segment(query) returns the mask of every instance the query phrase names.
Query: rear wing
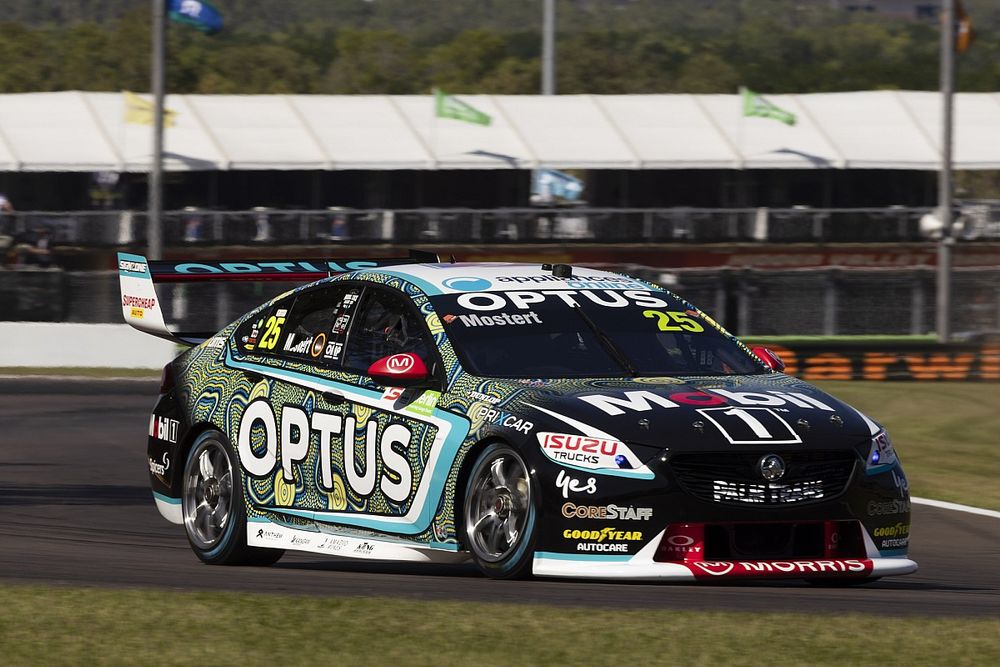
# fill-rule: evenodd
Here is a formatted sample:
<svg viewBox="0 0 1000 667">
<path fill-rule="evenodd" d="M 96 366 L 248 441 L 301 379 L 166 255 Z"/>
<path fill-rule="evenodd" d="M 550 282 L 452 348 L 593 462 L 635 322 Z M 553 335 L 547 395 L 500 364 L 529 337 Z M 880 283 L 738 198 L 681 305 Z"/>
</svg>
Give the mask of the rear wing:
<svg viewBox="0 0 1000 667">
<path fill-rule="evenodd" d="M 307 283 L 354 270 L 404 264 L 440 262 L 437 254 L 411 250 L 408 256 L 393 258 L 307 259 L 208 261 L 171 260 L 151 261 L 140 255 L 118 252 L 118 268 L 123 316 L 126 322 L 140 331 L 185 345 L 196 345 L 211 337 L 214 333 L 196 332 L 173 332 L 167 327 L 155 285 L 163 283 L 198 283 L 224 281 L 248 281 L 259 282 L 280 281 Z"/>
</svg>

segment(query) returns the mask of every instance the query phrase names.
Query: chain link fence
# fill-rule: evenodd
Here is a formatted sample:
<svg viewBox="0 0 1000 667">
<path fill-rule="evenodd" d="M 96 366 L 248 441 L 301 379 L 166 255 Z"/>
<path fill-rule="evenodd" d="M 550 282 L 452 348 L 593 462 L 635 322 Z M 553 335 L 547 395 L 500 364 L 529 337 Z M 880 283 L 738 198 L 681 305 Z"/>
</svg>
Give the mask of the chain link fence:
<svg viewBox="0 0 1000 667">
<path fill-rule="evenodd" d="M 788 271 L 732 270 L 665 270 L 647 267 L 607 267 L 651 280 L 675 291 L 709 313 L 739 336 L 806 335 L 902 335 L 934 333 L 935 277 L 932 269 L 849 270 L 829 268 Z M 7 271 L 0 283 L 0 320 L 25 320 L 93 323 L 122 321 L 117 273 L 111 272 L 69 272 L 54 270 Z M 167 322 L 185 330 L 217 330 L 261 302 L 290 288 L 288 283 L 246 283 L 165 284 L 157 287 Z M 956 269 L 953 281 L 953 330 L 957 339 L 1000 333 L 1000 268 L 988 270 Z"/>
<path fill-rule="evenodd" d="M 277 210 L 262 208 L 245 211 L 217 211 L 194 209 L 163 212 L 162 221 L 164 246 L 173 247 L 244 245 L 311 245 L 319 243 L 392 243 L 400 245 L 419 243 L 559 243 L 569 241 L 612 243 L 659 242 L 905 242 L 924 241 L 940 236 L 941 228 L 929 208 L 898 207 L 843 209 L 794 208 L 710 209 L 681 208 L 659 209 L 547 209 Z M 0 252 L 30 242 L 44 229 L 53 244 L 88 247 L 144 247 L 147 241 L 147 213 L 128 211 L 20 212 L 0 214 Z M 958 211 L 953 234 L 960 239 L 1000 239 L 1000 202 L 965 204 Z"/>
</svg>

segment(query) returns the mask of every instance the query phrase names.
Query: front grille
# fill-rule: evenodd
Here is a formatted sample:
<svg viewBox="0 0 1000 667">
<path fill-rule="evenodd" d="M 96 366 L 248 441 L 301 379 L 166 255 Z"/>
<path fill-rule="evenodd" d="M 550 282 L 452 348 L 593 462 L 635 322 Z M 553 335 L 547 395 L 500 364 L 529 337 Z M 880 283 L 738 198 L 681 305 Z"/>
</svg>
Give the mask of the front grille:
<svg viewBox="0 0 1000 667">
<path fill-rule="evenodd" d="M 679 484 L 684 491 L 702 500 L 731 505 L 764 507 L 824 501 L 834 498 L 843 492 L 852 475 L 857 458 L 852 451 L 783 452 L 779 454 L 785 462 L 786 470 L 782 478 L 774 482 L 765 481 L 756 467 L 762 456 L 776 452 L 756 451 L 750 452 L 677 453 L 671 458 L 669 464 Z"/>
</svg>

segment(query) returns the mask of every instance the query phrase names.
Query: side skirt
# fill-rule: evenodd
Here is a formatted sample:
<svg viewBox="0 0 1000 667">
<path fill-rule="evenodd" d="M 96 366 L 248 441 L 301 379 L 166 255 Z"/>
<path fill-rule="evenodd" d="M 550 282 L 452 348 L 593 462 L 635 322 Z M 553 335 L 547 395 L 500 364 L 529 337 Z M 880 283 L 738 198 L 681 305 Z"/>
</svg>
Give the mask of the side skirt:
<svg viewBox="0 0 1000 667">
<path fill-rule="evenodd" d="M 457 545 L 442 545 L 438 547 L 427 547 L 381 539 L 355 537 L 320 531 L 313 531 L 291 527 L 260 518 L 248 520 L 247 531 L 247 546 L 290 550 L 344 557 L 379 560 L 457 564 L 466 562 L 470 559 L 466 551 L 458 551 Z"/>
</svg>

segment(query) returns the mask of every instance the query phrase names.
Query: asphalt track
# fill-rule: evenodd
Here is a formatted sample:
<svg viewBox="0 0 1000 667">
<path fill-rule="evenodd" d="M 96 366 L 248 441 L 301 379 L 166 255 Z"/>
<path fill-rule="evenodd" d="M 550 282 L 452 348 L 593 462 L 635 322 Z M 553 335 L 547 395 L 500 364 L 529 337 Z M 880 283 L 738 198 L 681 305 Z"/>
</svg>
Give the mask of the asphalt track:
<svg viewBox="0 0 1000 667">
<path fill-rule="evenodd" d="M 231 590 L 289 594 L 371 596 L 573 605 L 601 608 L 656 608 L 811 613 L 852 612 L 909 616 L 1000 616 L 1000 519 L 914 505 L 911 555 L 920 565 L 919 573 L 853 588 L 816 588 L 799 582 L 711 585 L 616 583 L 569 580 L 492 581 L 480 576 L 472 567 L 382 563 L 288 553 L 277 565 L 267 568 L 212 567 L 201 564 L 189 549 L 182 529 L 163 520 L 155 509 L 147 483 L 145 434 L 157 384 L 149 381 L 46 380 L 48 379 L 0 379 L 0 581 L 7 583 L 73 585 L 205 591 Z"/>
</svg>

